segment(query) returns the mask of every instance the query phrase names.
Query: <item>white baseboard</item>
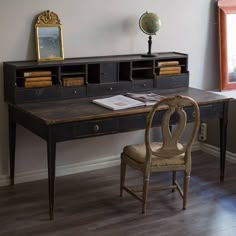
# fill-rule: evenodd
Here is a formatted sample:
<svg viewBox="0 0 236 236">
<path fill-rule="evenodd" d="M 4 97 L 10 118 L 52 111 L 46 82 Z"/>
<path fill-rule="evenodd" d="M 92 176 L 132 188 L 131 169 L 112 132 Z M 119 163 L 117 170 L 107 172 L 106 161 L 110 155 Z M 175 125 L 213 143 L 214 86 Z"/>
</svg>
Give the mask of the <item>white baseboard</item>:
<svg viewBox="0 0 236 236">
<path fill-rule="evenodd" d="M 57 166 L 56 169 L 56 176 L 62 176 L 66 175 L 79 173 L 88 171 L 93 170 L 105 168 L 119 165 L 120 163 L 120 157 L 118 156 L 112 156 L 114 157 L 104 158 L 102 159 L 83 162 L 77 163 L 61 166 Z M 41 170 L 37 170 L 20 173 L 16 173 L 15 176 L 15 183 L 20 183 L 33 181 L 47 178 L 47 169 L 39 169 Z M 212 155 L 216 157 L 220 157 L 220 149 L 214 146 L 205 143 L 195 142 L 193 145 L 192 150 L 194 151 L 201 150 Z M 10 185 L 10 181 L 9 176 L 5 175 L 0 175 L 0 186 Z M 236 154 L 227 151 L 226 154 L 226 159 L 229 161 L 236 163 Z"/>
<path fill-rule="evenodd" d="M 196 151 L 201 150 L 201 143 L 197 141 L 195 142 L 194 142 L 192 146 L 192 150 L 193 152 Z"/>
<path fill-rule="evenodd" d="M 77 163 L 61 166 L 57 166 L 56 169 L 56 176 L 62 176 L 66 175 L 79 173 L 88 171 L 93 170 L 105 168 L 119 165 L 120 163 L 120 156 L 112 156 L 114 157 L 104 158 L 102 159 L 83 162 Z M 33 181 L 42 179 L 46 179 L 48 175 L 47 169 L 39 169 L 41 170 L 27 171 L 29 172 L 16 173 L 15 176 L 15 184 L 20 183 Z M 9 176 L 5 175 L 1 175 L 3 176 L 0 176 L 0 186 L 10 185 L 10 180 Z"/>
<path fill-rule="evenodd" d="M 220 158 L 220 148 L 204 143 L 200 143 L 200 150 L 201 150 L 214 156 Z M 226 160 L 233 163 L 236 163 L 236 154 L 228 151 L 226 151 Z"/>
<path fill-rule="evenodd" d="M 6 175 L 0 175 L 0 186 L 5 186 L 10 184 L 9 177 Z"/>
</svg>

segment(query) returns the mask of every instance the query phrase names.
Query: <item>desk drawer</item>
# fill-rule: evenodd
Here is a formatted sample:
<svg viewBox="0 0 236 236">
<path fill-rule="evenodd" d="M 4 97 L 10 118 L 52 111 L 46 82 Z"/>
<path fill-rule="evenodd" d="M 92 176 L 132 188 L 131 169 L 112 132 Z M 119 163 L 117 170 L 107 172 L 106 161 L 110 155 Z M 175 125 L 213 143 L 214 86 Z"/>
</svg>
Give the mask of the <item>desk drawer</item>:
<svg viewBox="0 0 236 236">
<path fill-rule="evenodd" d="M 125 132 L 132 131 L 136 130 L 145 129 L 147 118 L 148 113 L 149 112 L 137 115 L 133 115 L 121 117 L 119 119 L 119 132 Z M 157 127 L 161 125 L 162 119 L 164 112 L 165 111 L 161 111 L 157 113 L 156 113 L 153 119 L 153 122 L 152 127 Z M 172 118 L 173 122 L 171 123 L 174 123 L 176 118 L 177 117 L 174 117 Z"/>
<path fill-rule="evenodd" d="M 214 103 L 216 104 L 206 105 L 200 106 L 200 108 L 201 120 L 205 120 L 215 118 L 223 118 L 224 104 L 222 103 Z"/>
<path fill-rule="evenodd" d="M 56 141 L 65 141 L 70 139 L 74 139 L 86 137 L 96 136 L 108 134 L 117 133 L 118 131 L 118 119 L 103 119 L 105 120 L 101 120 L 85 121 L 67 124 L 59 124 L 56 130 Z"/>
<path fill-rule="evenodd" d="M 154 87 L 158 89 L 170 89 L 175 88 L 188 87 L 189 83 L 189 74 L 187 73 L 183 73 L 185 74 L 175 75 L 167 75 L 157 76 L 157 79 L 154 79 Z"/>
<path fill-rule="evenodd" d="M 134 131 L 132 130 L 144 129 L 146 124 L 147 114 L 141 114 L 139 115 L 133 115 L 121 117 L 119 119 L 119 131 L 121 132 Z"/>
<path fill-rule="evenodd" d="M 153 88 L 153 79 L 147 79 L 145 80 L 140 80 L 142 81 L 134 80 L 132 82 L 133 84 L 132 89 L 135 91 L 149 90 Z"/>
<path fill-rule="evenodd" d="M 199 107 L 200 111 L 200 119 L 203 121 L 210 119 L 217 118 L 215 119 L 221 118 L 223 117 L 223 113 L 224 105 L 223 103 L 216 103 L 214 104 L 206 105 L 202 105 Z M 188 122 L 192 122 L 193 120 L 193 108 L 191 107 L 187 107 L 186 106 L 185 111 L 187 114 Z"/>
<path fill-rule="evenodd" d="M 57 86 L 53 87 L 37 88 L 22 88 L 16 89 L 15 99 L 17 103 L 34 102 L 46 101 L 49 100 L 57 98 L 59 99 L 60 97 L 60 88 Z"/>
<path fill-rule="evenodd" d="M 96 96 L 117 94 L 121 94 L 125 93 L 129 91 L 131 87 L 131 83 L 129 82 L 124 82 L 120 83 L 110 83 L 104 84 L 88 85 L 87 90 L 88 96 Z"/>
<path fill-rule="evenodd" d="M 76 98 L 85 97 L 86 95 L 86 90 L 85 86 L 75 86 L 71 87 L 62 87 L 61 90 L 61 97 L 64 98 Z"/>
</svg>

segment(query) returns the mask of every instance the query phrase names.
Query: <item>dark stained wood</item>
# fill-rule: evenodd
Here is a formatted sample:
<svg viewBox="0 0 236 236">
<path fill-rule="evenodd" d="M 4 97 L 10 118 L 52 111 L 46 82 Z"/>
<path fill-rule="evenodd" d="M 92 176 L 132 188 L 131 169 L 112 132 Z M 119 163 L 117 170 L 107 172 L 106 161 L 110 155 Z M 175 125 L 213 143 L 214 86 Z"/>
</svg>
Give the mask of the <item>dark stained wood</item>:
<svg viewBox="0 0 236 236">
<path fill-rule="evenodd" d="M 15 145 L 15 124 L 19 124 L 45 140 L 47 144 L 48 172 L 49 198 L 49 206 L 50 218 L 53 219 L 54 200 L 55 190 L 55 175 L 56 143 L 69 140 L 130 131 L 144 129 L 145 126 L 146 116 L 152 107 L 143 107 L 128 109 L 121 111 L 112 111 L 92 103 L 92 98 L 104 95 L 110 96 L 117 94 L 124 94 L 127 92 L 137 92 L 142 91 L 158 93 L 168 97 L 178 95 L 188 96 L 196 100 L 199 105 L 202 120 L 216 118 L 221 119 L 221 132 L 222 136 L 221 145 L 221 179 L 223 180 L 226 145 L 227 115 L 227 107 L 229 99 L 222 96 L 197 89 L 189 88 L 188 54 L 174 52 L 164 52 L 156 54 L 154 58 L 145 58 L 138 54 L 132 55 L 127 55 L 81 58 L 69 58 L 59 62 L 52 61 L 40 63 L 33 61 L 4 62 L 4 99 L 8 103 L 9 119 L 9 142 L 10 164 L 10 174 L 11 184 L 14 185 Z M 52 86 L 40 88 L 25 88 L 23 85 L 26 78 L 25 73 L 33 71 L 51 71 Z M 181 73 L 176 75 L 160 75 L 160 69 L 159 62 L 171 61 L 176 60 L 181 68 Z M 84 85 L 79 87 L 66 87 L 62 86 L 62 80 L 68 76 L 82 76 L 84 80 Z M 160 125 L 161 120 L 163 113 L 163 109 L 161 109 L 154 121 L 154 126 Z M 171 120 L 171 125 L 176 123 L 177 116 Z M 184 108 L 187 113 L 191 113 L 191 107 Z M 189 123 L 193 120 L 192 114 L 188 121 Z"/>
<path fill-rule="evenodd" d="M 47 180 L 36 181 L 12 186 L 0 187 L 0 236 L 24 236 L 28 235 L 39 236 L 81 235 L 86 236 L 119 236 L 123 235 L 136 236 L 156 235 L 160 236 L 164 235 L 173 236 L 179 235 L 184 236 L 236 236 L 236 190 L 235 186 L 236 178 L 236 165 L 226 162 L 227 170 L 224 183 L 218 180 L 218 159 L 200 151 L 193 154 L 193 166 L 190 183 L 188 210 L 182 210 L 182 201 L 177 192 L 150 192 L 148 203 L 148 210 L 145 215 L 141 214 L 140 202 L 127 194 L 121 199 L 119 195 L 119 166 L 115 167 L 66 176 L 57 178 L 56 201 L 55 212 L 56 216 L 53 221 L 49 221 L 47 207 Z M 152 184 L 157 183 L 170 182 L 170 175 L 160 173 L 152 176 Z M 132 184 L 136 184 L 136 179 L 140 177 L 137 171 L 129 170 L 127 178 Z"/>
<path fill-rule="evenodd" d="M 123 110 L 113 111 L 97 105 L 91 102 L 95 98 L 84 99 L 72 99 L 70 100 L 56 101 L 35 103 L 23 104 L 15 106 L 16 105 L 10 105 L 15 107 L 15 109 L 20 110 L 29 115 L 38 119 L 47 124 L 52 124 L 74 122 L 78 121 L 89 120 L 114 117 L 130 115 L 136 114 L 147 113 L 151 110 L 151 106 L 132 108 Z M 174 89 L 152 90 L 147 92 L 152 92 L 160 94 L 164 96 L 173 96 L 177 95 L 188 96 L 192 98 L 201 106 L 205 105 L 221 103 L 230 99 L 221 95 L 193 88 L 180 88 L 178 89 Z"/>
<path fill-rule="evenodd" d="M 8 125 L 9 133 L 9 149 L 10 151 L 11 149 L 9 158 L 10 166 L 10 174 L 11 178 L 10 179 L 11 185 L 14 185 L 14 178 L 15 160 L 15 154 L 16 138 L 15 139 L 16 133 L 16 123 L 10 118 L 14 116 L 11 114 L 11 110 L 10 109 L 8 110 L 9 114 L 9 121 Z"/>
<path fill-rule="evenodd" d="M 15 122 L 21 125 L 47 141 L 48 151 L 47 153 L 48 161 L 49 205 L 49 212 L 52 220 L 53 219 L 54 199 L 55 175 L 56 142 L 65 141 L 75 139 L 116 133 L 142 129 L 145 127 L 146 116 L 152 107 L 141 107 L 117 111 L 113 111 L 102 107 L 92 103 L 92 99 L 84 98 L 79 99 L 23 104 L 8 104 L 9 116 L 10 123 Z M 227 109 L 229 98 L 202 90 L 191 88 L 176 89 L 153 90 L 151 91 L 167 96 L 181 95 L 191 97 L 199 104 L 201 120 L 212 119 L 221 119 L 220 131 L 222 135 L 221 144 L 220 176 L 222 181 L 224 178 L 224 167 L 226 147 L 227 127 Z M 14 161 L 15 155 L 14 144 L 15 140 L 14 133 L 12 131 L 9 146 L 9 150 L 11 159 L 10 164 L 10 175 L 11 183 L 14 183 Z M 164 108 L 157 112 L 158 115 L 154 122 L 154 126 L 160 126 Z M 191 107 L 186 107 L 185 110 L 192 116 Z M 175 125 L 176 120 L 170 122 Z M 100 129 L 93 129 L 98 126 Z M 188 122 L 192 121 L 191 117 Z"/>
<path fill-rule="evenodd" d="M 141 54 L 119 55 L 81 58 L 67 58 L 62 61 L 54 61 L 37 63 L 36 61 L 26 61 L 4 62 L 4 98 L 6 102 L 14 104 L 19 104 L 31 102 L 54 101 L 75 98 L 117 94 L 121 94 L 133 91 L 146 91 L 153 88 L 162 89 L 185 87 L 189 87 L 188 55 L 183 53 L 173 52 L 163 52 L 161 53 L 154 53 L 155 57 L 149 58 L 142 57 Z M 48 87 L 44 87 L 24 88 L 24 82 L 27 77 L 23 74 L 28 71 L 51 71 L 52 86 Z M 168 61 L 171 60 L 177 60 L 181 69 L 181 73 L 172 75 L 160 76 L 160 70 L 159 61 Z M 63 78 L 70 76 L 82 76 L 84 81 L 84 86 L 73 86 L 69 88 L 63 86 Z"/>
<path fill-rule="evenodd" d="M 225 103 L 223 114 L 223 116 L 220 120 L 220 148 L 221 146 L 220 153 L 220 162 L 221 174 L 220 176 L 221 180 L 224 180 L 225 162 L 225 157 L 224 159 L 226 152 L 226 147 L 227 133 L 228 115 L 228 108 L 229 104 L 227 103 Z"/>
</svg>

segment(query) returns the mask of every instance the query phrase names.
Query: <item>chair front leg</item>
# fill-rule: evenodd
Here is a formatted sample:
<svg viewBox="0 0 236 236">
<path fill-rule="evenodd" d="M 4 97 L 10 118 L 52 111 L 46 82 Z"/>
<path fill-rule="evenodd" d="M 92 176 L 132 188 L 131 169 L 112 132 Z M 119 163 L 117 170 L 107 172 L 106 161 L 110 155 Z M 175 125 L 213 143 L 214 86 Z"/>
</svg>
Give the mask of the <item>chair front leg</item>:
<svg viewBox="0 0 236 236">
<path fill-rule="evenodd" d="M 183 210 L 185 210 L 187 205 L 188 197 L 189 186 L 190 178 L 190 173 L 186 172 L 184 172 L 184 184 L 183 199 Z"/>
<path fill-rule="evenodd" d="M 147 204 L 148 191 L 149 185 L 150 173 L 144 173 L 143 176 L 143 196 L 142 209 L 142 213 L 145 213 L 146 212 Z"/>
</svg>

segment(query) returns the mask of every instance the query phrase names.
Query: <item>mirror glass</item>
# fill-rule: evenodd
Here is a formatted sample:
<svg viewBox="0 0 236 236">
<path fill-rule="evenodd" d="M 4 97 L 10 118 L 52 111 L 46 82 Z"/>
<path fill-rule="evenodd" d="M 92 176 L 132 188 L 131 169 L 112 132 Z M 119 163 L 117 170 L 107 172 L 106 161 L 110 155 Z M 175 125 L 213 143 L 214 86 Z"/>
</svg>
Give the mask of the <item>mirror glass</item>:
<svg viewBox="0 0 236 236">
<path fill-rule="evenodd" d="M 36 42 L 36 46 L 37 56 L 38 61 L 60 60 L 63 60 L 64 58 L 62 39 L 62 27 L 60 23 L 59 19 L 55 13 L 48 11 L 47 11 L 42 14 L 40 14 L 35 25 Z"/>
<path fill-rule="evenodd" d="M 219 32 L 219 45 L 220 79 L 220 90 L 236 89 L 236 32 L 236 27 L 235 29 L 236 21 L 236 1 L 228 0 L 218 0 L 218 10 Z"/>
<path fill-rule="evenodd" d="M 227 44 L 227 59 L 228 79 L 230 83 L 235 82 L 236 82 L 236 41 L 236 31 L 235 27 L 236 23 L 236 14 L 227 14 L 226 19 L 226 30 L 227 36 L 226 34 Z"/>
</svg>

